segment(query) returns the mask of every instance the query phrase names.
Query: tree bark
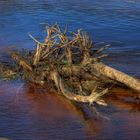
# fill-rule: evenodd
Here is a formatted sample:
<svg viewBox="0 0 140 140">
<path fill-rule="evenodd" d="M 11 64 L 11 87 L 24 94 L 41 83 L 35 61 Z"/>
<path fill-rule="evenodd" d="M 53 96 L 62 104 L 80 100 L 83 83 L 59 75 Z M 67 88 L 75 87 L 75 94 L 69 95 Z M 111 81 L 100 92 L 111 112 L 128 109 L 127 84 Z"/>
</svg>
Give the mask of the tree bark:
<svg viewBox="0 0 140 140">
<path fill-rule="evenodd" d="M 83 70 L 81 66 L 76 66 L 72 65 L 71 70 L 72 74 L 75 76 L 82 76 L 80 77 L 88 80 L 92 80 L 92 76 L 93 76 L 95 72 L 95 75 L 99 75 L 99 77 L 107 77 L 115 81 L 117 81 L 124 84 L 129 87 L 135 90 L 140 93 L 140 81 L 137 79 L 113 68 L 104 64 L 105 63 L 97 62 L 99 63 L 89 64 L 88 68 L 89 67 L 90 74 L 87 72 Z M 32 67 L 31 66 L 27 61 L 22 58 L 21 58 L 16 54 L 12 54 L 12 58 L 17 61 L 17 62 L 22 68 L 30 73 L 34 72 L 33 71 Z M 68 72 L 69 67 L 64 66 L 62 69 L 63 72 L 66 73 Z"/>
<path fill-rule="evenodd" d="M 140 94 L 140 81 L 137 79 L 131 76 L 129 76 L 129 75 L 115 69 L 102 63 L 96 63 L 92 65 L 90 65 L 91 69 L 91 71 L 97 70 L 95 71 L 97 71 L 103 75 L 108 77 L 112 79 L 122 83 L 131 88 L 139 92 Z"/>
<path fill-rule="evenodd" d="M 140 80 L 137 79 L 131 76 L 130 76 L 127 74 L 113 68 L 104 64 L 104 63 L 99 62 L 94 64 L 89 64 L 90 74 L 85 71 L 81 69 L 81 66 L 72 66 L 72 74 L 76 76 L 80 76 L 81 74 L 81 78 L 89 80 L 94 80 L 93 75 L 98 77 L 98 76 L 102 78 L 101 79 L 105 80 L 106 78 L 107 77 L 108 77 L 107 81 L 110 82 L 117 81 L 115 82 L 119 82 L 136 91 L 140 93 Z M 69 68 L 65 67 L 63 69 L 64 73 L 67 73 L 67 69 Z M 111 80 L 112 78 L 112 81 Z"/>
</svg>

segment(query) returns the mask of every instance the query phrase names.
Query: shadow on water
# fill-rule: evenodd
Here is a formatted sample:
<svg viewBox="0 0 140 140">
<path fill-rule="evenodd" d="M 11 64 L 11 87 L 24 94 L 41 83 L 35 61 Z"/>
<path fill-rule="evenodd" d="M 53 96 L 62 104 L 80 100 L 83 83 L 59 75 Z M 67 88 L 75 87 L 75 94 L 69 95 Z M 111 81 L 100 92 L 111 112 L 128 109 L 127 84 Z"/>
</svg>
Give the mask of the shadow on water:
<svg viewBox="0 0 140 140">
<path fill-rule="evenodd" d="M 110 120 L 106 120 L 99 116 L 94 112 L 88 109 L 87 105 L 76 105 L 68 101 L 64 98 L 46 89 L 30 86 L 26 84 L 19 82 L 21 83 L 1 83 L 0 88 L 0 136 L 3 137 L 7 137 L 15 140 L 24 139 L 36 139 L 40 140 L 45 139 L 89 139 L 118 139 L 122 138 L 131 139 L 132 137 L 139 140 L 140 120 L 140 103 L 135 101 L 133 99 L 129 100 L 130 96 L 128 96 L 128 100 L 123 99 L 123 94 L 127 95 L 131 95 L 131 92 L 126 90 L 113 90 L 113 96 L 106 97 L 106 101 L 108 102 L 108 106 L 104 107 L 96 106 L 96 107 L 100 113 L 110 118 Z"/>
</svg>

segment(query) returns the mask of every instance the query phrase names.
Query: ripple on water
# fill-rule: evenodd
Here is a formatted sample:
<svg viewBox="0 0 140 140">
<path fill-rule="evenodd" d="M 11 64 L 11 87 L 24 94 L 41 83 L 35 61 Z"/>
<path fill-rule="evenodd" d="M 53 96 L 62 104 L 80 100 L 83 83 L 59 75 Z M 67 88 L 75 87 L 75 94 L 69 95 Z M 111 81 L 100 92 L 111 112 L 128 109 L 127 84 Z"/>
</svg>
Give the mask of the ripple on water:
<svg viewBox="0 0 140 140">
<path fill-rule="evenodd" d="M 45 22 L 53 23 L 57 21 L 59 23 L 63 26 L 68 22 L 70 30 L 75 30 L 78 28 L 82 28 L 88 31 L 91 37 L 96 42 L 104 42 L 112 45 L 108 52 L 111 53 L 109 58 L 106 60 L 109 64 L 133 75 L 137 76 L 140 70 L 139 68 L 140 32 L 140 4 L 139 0 L 92 0 L 19 0 L 0 0 L 0 44 L 1 52 L 11 48 L 27 48 L 32 49 L 35 43 L 31 41 L 27 35 L 28 32 L 30 32 L 41 41 L 46 34 L 43 29 Z M 108 98 L 109 107 L 104 108 L 98 107 L 98 110 L 110 117 L 110 121 L 99 119 L 94 113 L 92 116 L 90 112 L 84 112 L 62 98 L 49 92 L 44 89 L 35 89 L 16 81 L 15 83 L 0 83 L 0 137 L 5 137 L 16 140 L 23 139 L 35 139 L 39 140 L 50 139 L 114 139 L 132 139 L 139 140 L 140 124 L 140 116 L 139 109 L 140 105 L 135 103 L 128 99 L 124 101 L 124 97 L 118 97 Z M 128 93 L 128 91 L 118 91 L 118 93 Z"/>
</svg>

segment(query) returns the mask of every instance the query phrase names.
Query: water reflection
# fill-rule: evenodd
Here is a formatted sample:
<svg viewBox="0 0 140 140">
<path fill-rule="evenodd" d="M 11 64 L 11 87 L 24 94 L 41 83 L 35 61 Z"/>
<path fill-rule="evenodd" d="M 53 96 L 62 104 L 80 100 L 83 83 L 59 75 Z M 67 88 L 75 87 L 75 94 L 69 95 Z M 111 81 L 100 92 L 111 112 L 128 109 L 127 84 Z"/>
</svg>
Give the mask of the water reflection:
<svg viewBox="0 0 140 140">
<path fill-rule="evenodd" d="M 87 105 L 76 105 L 68 101 L 64 98 L 54 93 L 43 88 L 36 88 L 30 85 L 25 84 L 21 83 L 17 84 L 13 83 L 1 83 L 0 88 L 0 132 L 0 136 L 10 138 L 15 140 L 21 139 L 22 136 L 26 139 L 36 139 L 40 140 L 45 139 L 81 139 L 117 139 L 121 136 L 130 139 L 130 136 L 138 139 L 139 135 L 138 131 L 140 128 L 139 124 L 140 120 L 139 118 L 140 116 L 140 103 L 123 99 L 120 90 L 120 94 L 112 97 L 107 97 L 106 101 L 108 102 L 109 106 L 104 108 L 105 107 L 96 106 L 99 112 L 109 117 L 110 121 L 96 115 L 96 113 L 88 109 Z M 118 137 L 118 130 L 120 134 Z M 127 136 L 124 134 L 129 133 Z M 129 127 L 132 125 L 133 123 L 133 127 Z"/>
<path fill-rule="evenodd" d="M 42 31 L 42 23 L 48 22 L 51 23 L 57 22 L 64 26 L 68 22 L 70 30 L 75 30 L 78 28 L 82 28 L 88 31 L 95 42 L 103 42 L 111 44 L 113 47 L 108 50 L 111 56 L 104 61 L 108 62 L 112 66 L 136 76 L 138 76 L 140 70 L 139 66 L 140 56 L 139 52 L 140 48 L 140 43 L 139 39 L 140 33 L 140 5 L 139 0 L 111 0 L 109 1 L 103 0 L 30 0 L 0 0 L 0 44 L 1 52 L 10 48 L 27 48 L 31 49 L 35 46 L 26 34 L 30 32 L 41 41 L 46 34 Z M 20 82 L 14 83 L 0 83 L 0 137 L 7 137 L 15 140 L 24 139 L 36 139 L 40 140 L 49 139 L 114 139 L 139 139 L 140 123 L 140 106 L 139 102 L 134 101 L 130 95 L 130 91 L 124 91 L 120 90 L 116 92 L 114 90 L 113 94 L 118 94 L 112 97 L 108 97 L 106 100 L 110 106 L 104 108 L 97 106 L 98 111 L 110 118 L 110 121 L 104 120 L 93 113 L 84 105 L 76 106 L 70 102 L 61 97 L 49 92 L 45 89 L 41 89 L 30 87 Z M 122 97 L 124 94 L 128 96 L 127 98 Z"/>
</svg>

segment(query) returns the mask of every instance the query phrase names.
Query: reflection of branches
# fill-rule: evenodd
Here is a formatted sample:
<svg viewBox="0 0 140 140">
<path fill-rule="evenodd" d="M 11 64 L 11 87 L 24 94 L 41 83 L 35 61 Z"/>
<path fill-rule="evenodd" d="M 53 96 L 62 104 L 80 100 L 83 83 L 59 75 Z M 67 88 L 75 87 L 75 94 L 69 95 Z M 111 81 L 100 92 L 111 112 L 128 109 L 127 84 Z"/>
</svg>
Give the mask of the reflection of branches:
<svg viewBox="0 0 140 140">
<path fill-rule="evenodd" d="M 21 53 L 15 53 L 15 52 L 11 54 L 11 58 L 15 61 L 18 67 L 20 67 L 19 73 L 20 75 L 22 70 L 24 80 L 43 86 L 47 85 L 58 92 L 57 93 L 62 95 L 71 101 L 92 105 L 95 103 L 100 105 L 107 106 L 103 98 L 104 95 L 108 93 L 108 88 L 110 88 L 110 84 L 117 84 L 123 83 L 128 86 L 135 90 L 140 91 L 140 81 L 126 74 L 108 66 L 101 62 L 100 63 L 100 58 L 105 57 L 102 53 L 108 46 L 108 45 L 96 50 L 91 55 L 92 48 L 94 48 L 93 42 L 90 39 L 86 32 L 79 30 L 76 33 L 68 35 L 67 31 L 67 27 L 63 32 L 57 23 L 53 25 L 48 27 L 47 28 L 47 35 L 45 39 L 44 38 L 44 43 L 41 43 L 35 39 L 32 35 L 29 34 L 32 39 L 36 42 L 36 49 L 30 54 L 25 55 L 25 56 Z M 94 107 L 92 109 L 99 117 L 106 118 L 100 114 Z M 89 110 L 91 111 L 91 108 L 88 106 L 90 108 Z"/>
<path fill-rule="evenodd" d="M 70 111 L 70 112 L 76 116 L 78 116 L 79 120 L 81 120 L 85 125 L 88 130 L 89 131 L 95 134 L 99 133 L 99 130 L 101 126 L 101 121 L 98 121 L 96 115 L 94 116 L 93 112 L 89 109 L 88 105 L 84 104 L 80 104 L 72 101 L 70 101 L 65 98 L 64 97 L 57 94 L 54 94 L 54 92 L 51 88 L 50 90 L 45 88 L 35 87 L 36 86 L 29 84 L 31 85 L 27 85 L 27 92 L 26 96 L 29 98 L 30 98 L 35 101 L 33 102 L 36 104 L 37 108 L 41 106 L 42 107 L 44 106 L 44 111 L 47 111 L 45 105 L 43 105 L 46 101 L 45 101 L 48 95 L 48 94 L 44 95 L 45 89 L 47 93 L 48 91 L 49 93 L 49 96 L 51 96 L 52 101 L 52 105 L 55 100 L 55 104 L 59 104 L 64 107 L 63 108 L 64 110 L 66 109 Z M 42 94 L 41 93 L 43 93 L 43 98 L 40 98 Z M 35 92 L 40 93 L 39 95 L 35 94 L 37 93 Z M 46 118 L 49 118 L 45 116 L 43 116 Z M 37 97 L 39 97 L 38 98 L 34 98 Z M 38 99 L 40 100 L 38 101 L 37 99 Z"/>
<path fill-rule="evenodd" d="M 131 98 L 133 97 L 129 97 L 130 101 L 128 100 L 127 102 L 127 97 L 124 97 L 124 99 L 119 97 L 120 96 L 114 96 L 116 97 L 111 96 L 109 97 L 107 97 L 106 100 L 109 104 L 111 104 L 115 107 L 123 110 L 136 111 L 140 111 L 140 102 L 138 101 L 137 103 L 136 101 Z"/>
<path fill-rule="evenodd" d="M 30 113 L 34 112 L 33 111 L 45 119 L 49 119 L 47 115 L 49 114 L 49 109 L 48 111 L 47 106 L 49 106 L 49 108 L 53 109 L 53 105 L 54 103 L 57 111 L 57 106 L 60 106 L 62 107 L 62 112 L 68 112 L 73 115 L 80 120 L 84 125 L 83 128 L 84 126 L 85 131 L 87 131 L 88 135 L 93 135 L 95 136 L 100 134 L 104 126 L 104 121 L 101 116 L 96 115 L 96 111 L 92 111 L 92 106 L 90 107 L 86 104 L 72 102 L 68 100 L 57 94 L 53 94 L 52 90 L 51 93 L 48 89 L 39 87 L 41 86 L 35 87 L 35 85 L 29 86 L 27 83 L 27 92 L 25 95 L 27 96 L 24 98 L 28 98 L 29 104 L 31 104 L 32 108 Z M 111 102 L 111 105 L 110 109 L 113 110 L 110 112 L 115 112 L 115 108 L 118 108 L 122 111 L 120 111 L 116 112 L 120 115 L 121 115 L 123 110 L 139 109 L 140 105 L 136 105 L 136 103 L 126 102 L 123 100 L 115 98 L 111 98 L 111 96 L 107 97 L 105 100 L 109 105 Z M 99 110 L 98 112 L 102 112 L 99 114 L 104 114 L 108 108 L 106 106 L 105 110 L 100 111 L 100 110 L 99 106 L 95 106 L 97 110 Z M 51 99 L 51 104 L 49 103 L 45 103 L 49 100 L 45 100 L 48 99 L 46 98 Z M 112 113 L 108 112 L 107 116 L 111 117 Z M 52 116 L 53 114 L 52 112 L 51 117 L 57 117 L 57 114 L 56 116 Z M 105 121 L 108 125 L 108 120 L 106 120 Z M 61 115 L 68 115 L 65 113 Z M 41 110 L 41 114 L 38 113 L 40 113 L 39 111 Z M 72 117 L 73 120 L 75 117 Z M 114 106 L 116 107 L 114 108 L 114 107 L 111 106 Z M 51 106 L 52 104 L 52 108 Z M 58 108 L 59 111 L 59 107 Z"/>
</svg>

